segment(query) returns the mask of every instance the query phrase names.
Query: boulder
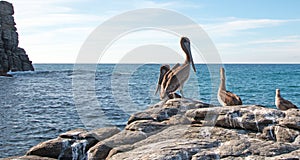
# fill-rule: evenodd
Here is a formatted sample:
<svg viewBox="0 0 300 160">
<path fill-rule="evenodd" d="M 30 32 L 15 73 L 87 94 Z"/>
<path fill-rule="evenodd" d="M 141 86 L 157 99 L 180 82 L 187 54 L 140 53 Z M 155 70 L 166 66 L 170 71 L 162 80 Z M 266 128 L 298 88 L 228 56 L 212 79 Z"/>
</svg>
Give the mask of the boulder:
<svg viewBox="0 0 300 160">
<path fill-rule="evenodd" d="M 70 141 L 67 139 L 60 138 L 56 138 L 56 139 L 49 140 L 41 143 L 36 146 L 32 147 L 26 154 L 27 156 L 32 155 L 34 155 L 44 157 L 48 157 L 57 159 L 60 158 L 68 158 L 72 157 L 72 151 L 70 145 L 72 143 L 74 143 L 74 141 Z"/>
<path fill-rule="evenodd" d="M 59 137 L 39 144 L 38 145 L 31 148 L 26 154 L 27 156 L 32 155 L 44 157 L 48 157 L 58 159 L 82 159 L 86 158 L 87 154 L 86 154 L 89 149 L 100 141 L 108 138 L 121 131 L 118 128 L 114 127 L 109 127 L 107 128 L 103 128 L 90 131 L 87 131 L 83 129 L 77 129 L 66 132 L 59 135 Z"/>
</svg>

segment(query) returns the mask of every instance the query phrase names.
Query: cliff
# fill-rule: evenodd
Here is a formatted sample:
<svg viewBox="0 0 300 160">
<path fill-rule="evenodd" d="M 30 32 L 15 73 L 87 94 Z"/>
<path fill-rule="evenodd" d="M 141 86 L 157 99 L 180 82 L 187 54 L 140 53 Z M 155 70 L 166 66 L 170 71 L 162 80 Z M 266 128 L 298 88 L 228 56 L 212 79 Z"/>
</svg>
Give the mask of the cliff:
<svg viewBox="0 0 300 160">
<path fill-rule="evenodd" d="M 18 35 L 17 30 L 15 26 L 16 24 L 13 17 L 14 11 L 13 6 L 12 4 L 5 1 L 0 1 L 0 76 L 3 75 L 7 75 L 8 70 L 9 71 L 33 71 L 34 69 L 32 65 L 32 62 L 29 60 L 28 56 L 23 48 L 18 47 L 19 42 L 18 39 Z"/>
<path fill-rule="evenodd" d="M 119 159 L 138 160 L 150 160 L 154 159 L 161 160 L 182 159 L 182 160 L 233 159 L 300 159 L 300 111 L 296 109 L 292 109 L 285 111 L 254 105 L 219 107 L 214 107 L 196 100 L 186 99 L 171 99 L 151 106 L 146 110 L 132 115 L 128 120 L 126 127 L 122 131 L 114 127 L 102 128 L 90 131 L 82 129 L 73 130 L 62 134 L 58 137 L 41 143 L 33 147 L 27 152 L 25 156 L 15 158 L 27 160 L 44 159 L 44 160 L 57 159 L 95 160 L 102 159 L 121 160 Z"/>
</svg>

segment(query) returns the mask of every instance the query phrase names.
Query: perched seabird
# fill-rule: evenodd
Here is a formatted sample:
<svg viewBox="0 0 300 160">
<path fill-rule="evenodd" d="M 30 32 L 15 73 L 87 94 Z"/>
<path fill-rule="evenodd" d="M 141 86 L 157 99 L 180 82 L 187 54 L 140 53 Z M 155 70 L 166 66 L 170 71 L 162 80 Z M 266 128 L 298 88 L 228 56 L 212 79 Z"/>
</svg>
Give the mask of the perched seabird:
<svg viewBox="0 0 300 160">
<path fill-rule="evenodd" d="M 175 65 L 170 69 L 170 66 L 166 64 L 161 66 L 160 69 L 160 73 L 157 86 L 155 94 L 156 96 L 157 92 L 161 90 L 161 86 L 165 86 L 167 81 L 165 80 L 163 84 L 163 79 L 167 79 L 169 78 L 168 76 L 172 71 L 173 70 L 180 66 L 180 64 L 178 63 Z M 179 94 L 175 93 L 171 93 L 169 94 L 168 95 L 169 99 L 180 98 L 182 97 Z"/>
<path fill-rule="evenodd" d="M 160 92 L 162 82 L 164 77 L 169 70 L 170 70 L 170 66 L 167 64 L 163 65 L 160 67 L 160 73 L 156 89 L 155 94 L 156 95 L 159 90 Z"/>
<path fill-rule="evenodd" d="M 176 64 L 164 77 L 162 81 L 160 94 L 160 98 L 163 99 L 170 94 L 175 93 L 178 89 L 180 92 L 182 97 L 184 97 L 183 95 L 183 91 L 182 91 L 184 83 L 188 80 L 189 77 L 190 67 L 191 64 L 193 69 L 196 73 L 196 71 L 193 60 L 192 53 L 191 55 L 190 40 L 186 37 L 182 37 L 180 42 L 182 50 L 184 51 L 186 55 L 186 59 L 184 63 L 180 66 L 179 64 Z"/>
<path fill-rule="evenodd" d="M 174 92 L 169 94 L 168 93 L 168 97 L 169 99 L 182 98 L 178 93 Z"/>
<path fill-rule="evenodd" d="M 226 86 L 225 82 L 226 80 L 225 76 L 225 72 L 224 68 L 221 67 L 220 69 L 220 73 L 221 81 L 218 92 L 218 99 L 219 103 L 223 106 L 229 106 L 238 105 L 242 105 L 242 101 L 241 101 L 240 97 L 233 93 L 226 90 Z"/>
<path fill-rule="evenodd" d="M 289 101 L 284 99 L 285 98 L 282 98 L 280 94 L 280 90 L 278 89 L 276 89 L 275 104 L 278 109 L 283 110 L 287 110 L 291 108 L 293 108 L 297 109 L 297 106 L 293 104 L 293 103 Z"/>
</svg>

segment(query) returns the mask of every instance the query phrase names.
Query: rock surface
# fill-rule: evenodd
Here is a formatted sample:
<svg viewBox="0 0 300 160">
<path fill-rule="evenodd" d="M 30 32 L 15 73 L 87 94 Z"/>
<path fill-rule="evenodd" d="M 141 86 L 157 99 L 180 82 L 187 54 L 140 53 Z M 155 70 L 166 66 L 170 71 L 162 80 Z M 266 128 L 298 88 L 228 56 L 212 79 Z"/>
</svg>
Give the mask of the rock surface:
<svg viewBox="0 0 300 160">
<path fill-rule="evenodd" d="M 66 160 L 74 158 L 75 159 L 85 159 L 87 155 L 86 152 L 88 150 L 99 142 L 112 136 L 120 131 L 118 128 L 114 127 L 110 128 L 103 128 L 95 130 L 88 132 L 83 129 L 78 129 L 70 131 L 67 132 L 62 134 L 57 138 L 47 141 L 41 143 L 36 146 L 32 147 L 26 154 L 26 156 L 35 155 L 35 156 L 46 157 L 57 159 L 66 159 Z"/>
<path fill-rule="evenodd" d="M 13 6 L 12 4 L 5 1 L 0 1 L 0 76 L 10 76 L 6 73 L 9 71 L 30 71 L 34 70 L 32 63 L 29 59 L 28 56 L 23 48 L 18 47 L 19 43 L 17 30 L 15 26 L 16 24 L 13 17 L 14 11 Z"/>
<path fill-rule="evenodd" d="M 133 114 L 129 119 L 124 130 L 120 131 L 116 128 L 105 128 L 89 132 L 81 129 L 71 131 L 61 134 L 58 138 L 43 142 L 29 150 L 25 157 L 32 156 L 65 159 L 87 159 L 92 160 L 105 159 L 118 160 L 123 159 L 127 160 L 152 159 L 164 160 L 173 159 L 189 159 L 193 160 L 212 159 L 300 159 L 300 138 L 299 133 L 300 115 L 300 111 L 296 109 L 292 109 L 284 111 L 254 105 L 215 107 L 194 100 L 178 98 L 159 103 L 150 107 L 145 111 Z M 74 144 L 81 144 L 79 148 L 74 154 Z"/>
</svg>

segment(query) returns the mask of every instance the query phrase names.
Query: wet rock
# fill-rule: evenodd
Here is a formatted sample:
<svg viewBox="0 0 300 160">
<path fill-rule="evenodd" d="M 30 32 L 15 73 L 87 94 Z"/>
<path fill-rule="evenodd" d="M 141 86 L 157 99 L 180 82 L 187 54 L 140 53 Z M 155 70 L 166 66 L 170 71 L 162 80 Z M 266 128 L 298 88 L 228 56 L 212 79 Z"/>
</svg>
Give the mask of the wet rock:
<svg viewBox="0 0 300 160">
<path fill-rule="evenodd" d="M 19 70 L 17 71 L 33 71 L 34 69 L 32 63 L 29 58 L 27 54 L 26 55 L 26 51 L 23 48 L 17 47 L 15 51 L 16 59 L 16 61 L 19 61 L 16 68 Z"/>
<path fill-rule="evenodd" d="M 23 48 L 18 47 L 19 43 L 17 30 L 15 26 L 16 24 L 13 17 L 14 11 L 12 4 L 5 1 L 0 1 L 0 76 L 6 76 L 7 71 L 33 71 L 34 69 L 32 63 L 29 59 L 28 56 Z"/>
<path fill-rule="evenodd" d="M 10 74 L 0 72 L 0 76 L 9 77 L 14 77 Z"/>
<path fill-rule="evenodd" d="M 82 133 L 83 134 L 87 133 L 87 131 L 83 129 L 76 129 L 74 130 L 73 130 L 60 134 L 59 137 L 64 138 L 75 139 L 79 139 L 79 137 Z"/>
<path fill-rule="evenodd" d="M 91 147 L 95 145 L 101 140 L 107 139 L 108 138 L 116 134 L 121 131 L 118 128 L 114 127 L 110 127 L 106 128 L 103 128 L 90 131 L 89 132 L 83 129 L 77 129 L 69 131 L 65 133 L 60 134 L 58 138 L 43 142 L 31 148 L 26 154 L 27 155 L 34 155 L 43 157 L 47 157 L 59 159 L 83 159 L 87 157 L 87 152 Z"/>
<path fill-rule="evenodd" d="M 41 143 L 36 146 L 32 147 L 26 154 L 28 156 L 30 155 L 34 155 L 44 157 L 48 157 L 57 159 L 63 157 L 72 157 L 71 153 L 71 149 L 67 143 L 69 142 L 61 138 L 57 138 L 55 139 L 49 140 Z"/>
</svg>

